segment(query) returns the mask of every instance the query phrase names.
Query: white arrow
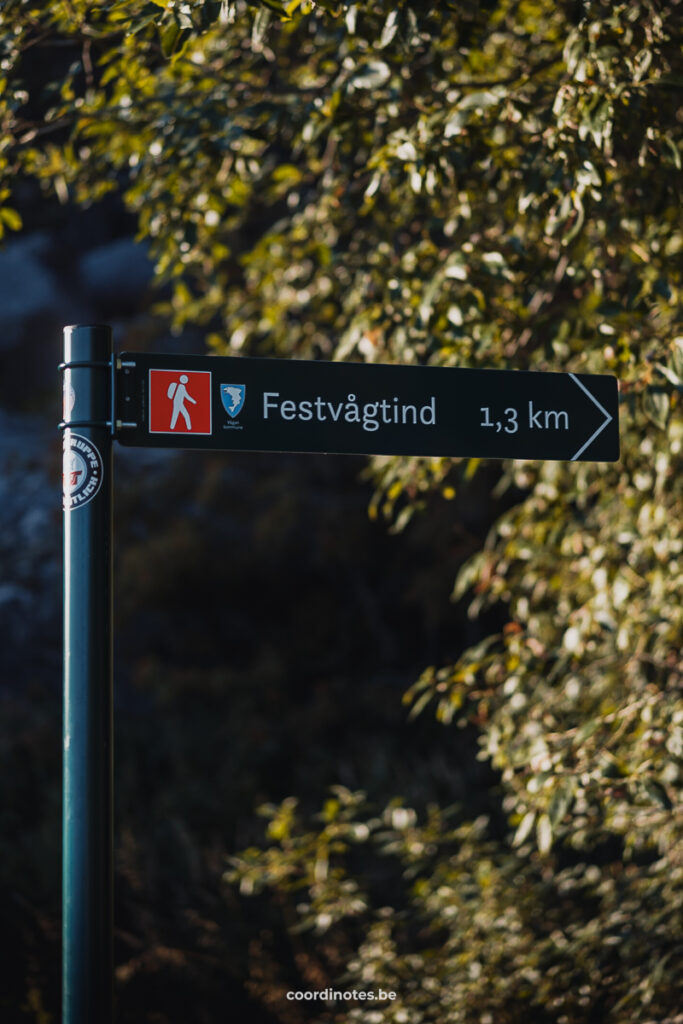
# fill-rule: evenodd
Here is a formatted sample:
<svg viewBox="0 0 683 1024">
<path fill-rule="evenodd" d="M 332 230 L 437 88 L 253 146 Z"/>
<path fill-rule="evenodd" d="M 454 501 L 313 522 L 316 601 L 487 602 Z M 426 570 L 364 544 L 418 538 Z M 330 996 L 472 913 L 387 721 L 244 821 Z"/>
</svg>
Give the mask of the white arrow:
<svg viewBox="0 0 683 1024">
<path fill-rule="evenodd" d="M 595 397 L 581 382 L 574 374 L 569 373 L 569 376 L 593 402 L 600 410 L 606 418 L 603 422 L 575 454 L 570 461 L 576 461 L 586 449 L 613 419 L 613 418 Z"/>
</svg>

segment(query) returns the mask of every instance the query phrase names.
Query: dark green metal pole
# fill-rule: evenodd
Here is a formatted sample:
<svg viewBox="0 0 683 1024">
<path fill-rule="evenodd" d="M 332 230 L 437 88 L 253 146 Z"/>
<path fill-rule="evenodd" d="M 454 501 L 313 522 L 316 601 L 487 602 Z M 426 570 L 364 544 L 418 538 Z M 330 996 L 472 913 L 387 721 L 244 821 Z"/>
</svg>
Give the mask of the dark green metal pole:
<svg viewBox="0 0 683 1024">
<path fill-rule="evenodd" d="M 101 325 L 64 328 L 64 423 L 64 655 L 63 756 L 63 919 L 62 1000 L 63 1024 L 110 1024 L 113 1020 L 113 891 L 112 856 L 113 840 L 112 593 L 112 455 L 113 381 L 111 328 Z"/>
</svg>

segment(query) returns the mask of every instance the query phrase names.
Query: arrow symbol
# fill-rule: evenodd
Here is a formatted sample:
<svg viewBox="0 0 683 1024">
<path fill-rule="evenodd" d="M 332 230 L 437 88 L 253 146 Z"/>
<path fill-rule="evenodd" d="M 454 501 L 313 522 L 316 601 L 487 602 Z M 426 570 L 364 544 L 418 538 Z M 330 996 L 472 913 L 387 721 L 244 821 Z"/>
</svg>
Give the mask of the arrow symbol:
<svg viewBox="0 0 683 1024">
<path fill-rule="evenodd" d="M 592 435 L 572 457 L 571 461 L 577 460 L 582 454 L 612 420 L 613 418 L 595 397 L 581 382 L 573 373 L 567 374 L 581 390 L 585 393 L 604 415 L 605 419 Z"/>
</svg>

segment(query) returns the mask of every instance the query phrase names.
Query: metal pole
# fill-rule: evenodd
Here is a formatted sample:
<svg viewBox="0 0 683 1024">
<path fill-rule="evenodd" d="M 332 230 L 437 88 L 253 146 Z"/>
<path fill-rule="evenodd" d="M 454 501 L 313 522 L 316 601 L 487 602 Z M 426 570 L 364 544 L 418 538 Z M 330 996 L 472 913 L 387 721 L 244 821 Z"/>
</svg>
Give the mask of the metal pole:
<svg viewBox="0 0 683 1024">
<path fill-rule="evenodd" d="M 64 628 L 63 779 L 62 1024 L 110 1024 L 113 1020 L 113 813 L 112 618 L 112 459 L 113 381 L 111 328 L 103 325 L 77 326 L 64 328 L 64 423 Z"/>
</svg>

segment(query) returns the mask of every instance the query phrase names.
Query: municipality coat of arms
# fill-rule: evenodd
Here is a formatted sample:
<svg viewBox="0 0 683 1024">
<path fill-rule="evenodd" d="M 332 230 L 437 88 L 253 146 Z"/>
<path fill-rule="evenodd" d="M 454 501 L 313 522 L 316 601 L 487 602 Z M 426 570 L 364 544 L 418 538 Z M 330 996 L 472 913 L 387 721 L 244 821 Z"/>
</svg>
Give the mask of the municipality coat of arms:
<svg viewBox="0 0 683 1024">
<path fill-rule="evenodd" d="M 240 384 L 220 384 L 220 393 L 223 406 L 226 412 L 231 418 L 235 418 L 240 412 L 244 406 L 246 391 L 246 385 Z"/>
</svg>

